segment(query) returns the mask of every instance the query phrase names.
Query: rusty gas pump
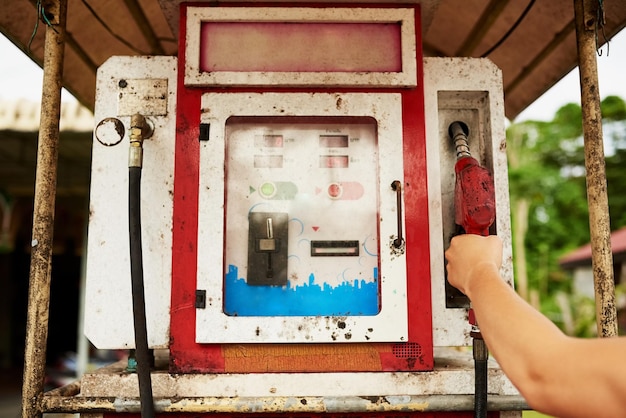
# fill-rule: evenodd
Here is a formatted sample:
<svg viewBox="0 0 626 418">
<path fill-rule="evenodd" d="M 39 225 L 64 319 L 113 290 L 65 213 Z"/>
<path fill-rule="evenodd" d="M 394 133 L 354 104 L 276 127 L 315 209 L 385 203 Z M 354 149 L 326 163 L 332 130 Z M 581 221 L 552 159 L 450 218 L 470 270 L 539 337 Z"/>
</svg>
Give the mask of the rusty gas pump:
<svg viewBox="0 0 626 418">
<path fill-rule="evenodd" d="M 489 235 L 489 230 L 495 219 L 495 192 L 492 174 L 471 155 L 468 143 L 469 129 L 465 123 L 456 120 L 449 127 L 449 135 L 453 142 L 456 151 L 457 161 L 455 165 L 455 173 L 456 177 L 454 201 L 455 213 L 455 223 L 462 228 L 462 233 L 475 234 L 485 236 Z M 475 417 L 485 417 L 487 412 L 487 372 L 488 350 L 473 312 L 470 306 L 469 315 L 469 320 L 471 327 L 471 336 L 473 340 L 473 355 L 475 367 Z"/>
<path fill-rule="evenodd" d="M 388 396 L 409 394 L 393 411 L 422 411 L 421 400 L 436 397 L 442 404 L 427 407 L 443 417 L 473 409 L 466 395 L 471 392 L 471 368 L 446 368 L 444 362 L 435 363 L 435 349 L 445 357 L 458 354 L 446 348 L 471 345 L 467 324 L 467 297 L 449 297 L 444 281 L 443 244 L 453 227 L 452 175 L 454 162 L 446 129 L 456 119 L 453 138 L 459 136 L 458 188 L 468 196 L 457 203 L 464 232 L 486 234 L 493 219 L 482 207 L 480 164 L 467 151 L 467 127 L 480 126 L 469 139 L 477 158 L 493 173 L 499 191 L 506 189 L 506 154 L 491 139 L 504 137 L 498 122 L 503 120 L 500 72 L 487 60 L 421 58 L 418 8 L 280 7 L 213 7 L 180 3 L 180 57 L 113 57 L 99 70 L 96 121 L 117 118 L 126 126 L 134 113 L 145 115 L 154 126 L 154 137 L 144 143 L 147 158 L 142 169 L 142 206 L 150 211 L 141 220 L 143 234 L 148 347 L 157 351 L 157 366 L 168 370 L 151 376 L 159 390 L 156 411 L 210 415 L 226 404 L 236 409 L 271 393 L 265 413 L 292 399 L 356 398 L 378 393 L 382 381 Z M 85 333 L 99 349 L 122 349 L 134 346 L 128 264 L 113 261 L 128 258 L 124 227 L 127 208 L 117 197 L 124 192 L 126 148 L 112 145 L 126 141 L 96 135 L 94 144 L 86 296 Z M 356 62 L 344 67 L 345 49 L 315 41 L 328 31 L 360 41 L 354 46 L 368 52 L 376 40 L 376 54 L 350 54 Z M 324 46 L 317 49 L 319 60 L 299 44 L 283 47 L 285 26 Z M 504 379 L 490 398 L 495 412 L 511 396 L 520 397 L 498 369 L 491 379 Z M 164 406 L 166 398 L 181 393 L 174 375 L 188 379 L 193 395 L 183 408 Z M 268 48 L 242 67 L 242 52 L 226 46 L 248 37 L 246 56 L 257 52 L 260 28 Z M 93 376 L 97 384 L 83 396 L 122 396 L 100 375 Z M 508 197 L 498 194 L 498 232 L 505 237 L 508 231 Z M 353 408 L 347 402 L 335 413 L 369 414 L 370 405 Z M 313 413 L 316 407 L 309 401 L 295 405 L 295 413 Z M 393 67 L 379 67 L 389 49 L 397 59 Z M 342 394 L 319 383 L 328 376 L 335 380 Z M 294 72 L 294 57 L 308 70 Z M 486 351 L 476 357 L 486 370 Z M 129 393 L 138 412 L 135 387 Z M 396 379 L 400 371 L 416 379 Z M 380 41 L 380 31 L 387 31 L 388 41 Z M 321 60 L 323 66 L 304 66 Z M 275 373 L 282 374 L 278 388 Z M 281 414 L 293 412 L 281 406 Z"/>
</svg>

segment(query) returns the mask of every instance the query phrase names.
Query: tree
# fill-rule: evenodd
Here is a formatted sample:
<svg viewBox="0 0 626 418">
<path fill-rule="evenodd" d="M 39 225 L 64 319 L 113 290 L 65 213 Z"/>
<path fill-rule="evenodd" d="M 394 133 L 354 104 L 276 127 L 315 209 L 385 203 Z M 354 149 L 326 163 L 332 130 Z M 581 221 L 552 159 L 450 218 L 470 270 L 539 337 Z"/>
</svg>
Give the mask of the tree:
<svg viewBox="0 0 626 418">
<path fill-rule="evenodd" d="M 516 281 L 520 294 L 539 308 L 538 294 L 549 293 L 550 279 L 557 270 L 557 261 L 560 254 L 555 252 L 555 248 L 570 248 L 568 240 L 577 237 L 574 245 L 578 245 L 588 237 L 588 228 L 572 228 L 572 222 L 561 222 L 568 211 L 562 208 L 569 208 L 568 218 L 576 217 L 575 225 L 579 225 L 587 216 L 586 208 L 582 204 L 577 206 L 575 202 L 584 202 L 584 185 L 574 179 L 565 177 L 563 170 L 571 162 L 570 154 L 574 154 L 577 147 L 574 140 L 567 137 L 574 131 L 565 121 L 563 128 L 559 123 L 531 121 L 512 125 L 507 132 L 509 163 L 509 173 L 512 213 L 514 252 L 516 263 Z M 572 234 L 572 229 L 577 230 L 576 234 Z"/>
<path fill-rule="evenodd" d="M 578 104 L 571 103 L 560 108 L 551 122 L 529 121 L 511 124 L 507 131 L 507 141 L 516 283 L 519 293 L 558 323 L 561 315 L 562 297 L 558 301 L 556 296 L 562 292 L 571 293 L 570 279 L 559 267 L 558 260 L 564 253 L 589 242 L 588 208 L 586 200 L 581 108 Z M 606 162 L 609 202 L 613 229 L 626 225 L 626 178 L 624 164 L 626 160 L 626 105 L 620 97 L 611 96 L 604 99 L 601 106 L 604 120 L 605 141 L 608 145 Z"/>
<path fill-rule="evenodd" d="M 625 172 L 626 168 L 626 102 L 620 98 L 615 96 L 609 96 L 602 101 L 603 128 L 605 139 L 609 146 L 606 159 L 607 189 L 612 230 L 626 226 L 626 196 L 623 191 L 626 190 L 626 177 Z"/>
</svg>

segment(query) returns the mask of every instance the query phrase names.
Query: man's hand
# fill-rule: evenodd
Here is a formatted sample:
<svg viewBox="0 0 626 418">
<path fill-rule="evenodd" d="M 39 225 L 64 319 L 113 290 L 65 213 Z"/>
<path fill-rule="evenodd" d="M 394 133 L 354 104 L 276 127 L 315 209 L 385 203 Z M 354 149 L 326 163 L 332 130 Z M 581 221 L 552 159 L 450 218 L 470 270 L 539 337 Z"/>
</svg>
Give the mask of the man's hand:
<svg viewBox="0 0 626 418">
<path fill-rule="evenodd" d="M 502 265 L 502 243 L 499 237 L 495 236 L 489 236 L 485 237 L 472 234 L 467 234 L 454 237 L 445 255 L 447 262 L 448 281 L 471 299 L 471 289 L 474 279 L 479 279 L 482 275 L 476 273 L 486 268 L 494 268 L 497 273 Z"/>
</svg>

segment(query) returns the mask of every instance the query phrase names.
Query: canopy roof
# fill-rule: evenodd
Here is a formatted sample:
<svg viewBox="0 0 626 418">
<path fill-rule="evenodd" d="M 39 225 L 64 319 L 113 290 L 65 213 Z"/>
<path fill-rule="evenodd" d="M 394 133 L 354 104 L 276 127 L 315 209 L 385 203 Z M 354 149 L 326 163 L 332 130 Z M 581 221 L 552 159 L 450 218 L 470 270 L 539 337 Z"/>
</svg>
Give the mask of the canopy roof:
<svg viewBox="0 0 626 418">
<path fill-rule="evenodd" d="M 565 269 L 573 269 L 582 266 L 592 266 L 592 253 L 591 244 L 589 243 L 566 254 L 559 260 L 559 264 Z M 621 228 L 611 234 L 610 238 L 613 257 L 615 263 L 622 263 L 626 258 L 626 228 Z"/>
<path fill-rule="evenodd" d="M 512 119 L 577 65 L 573 0 L 422 0 L 422 9 L 424 54 L 428 56 L 463 57 L 477 57 L 485 55 L 503 70 L 506 116 Z M 115 55 L 177 55 L 178 6 L 182 0 L 68 0 L 67 39 L 64 73 L 64 86 L 91 110 L 94 105 L 96 69 L 108 58 Z M 37 0 L 5 0 L 0 13 L 0 31 L 11 40 L 41 66 L 43 58 L 44 29 L 42 23 L 31 41 L 37 20 Z M 601 45 L 626 25 L 626 10 L 621 1 L 604 1 L 605 24 L 598 32 L 598 41 Z M 235 3 L 211 1 L 211 5 L 226 5 Z M 408 3 L 390 0 L 383 3 L 398 4 Z M 330 5 L 339 2 L 321 1 Z M 344 5 L 352 2 L 348 0 L 339 3 Z"/>
<path fill-rule="evenodd" d="M 459 57 L 475 57 L 486 56 L 502 69 L 504 82 L 506 115 L 512 119 L 577 65 L 573 0 L 413 0 L 421 4 L 422 14 L 423 49 L 426 56 Z M 95 80 L 97 68 L 110 57 L 116 55 L 178 55 L 178 40 L 179 0 L 68 0 L 67 30 L 63 84 L 86 107 L 93 110 L 95 97 Z M 37 130 L 34 126 L 30 134 L 13 132 L 17 128 L 5 125 L 3 129 L 3 163 L 0 169 L 0 189 L 12 195 L 31 195 L 34 178 L 35 152 L 23 153 L 23 146 L 35 147 Z M 37 0 L 4 0 L 0 13 L 0 31 L 41 66 L 43 60 L 44 24 L 37 19 Z M 80 171 L 60 169 L 57 189 L 60 194 L 86 196 L 89 187 L 90 129 L 79 128 L 86 133 L 75 138 L 62 133 L 60 141 L 60 167 L 81 160 Z M 606 24 L 596 34 L 601 45 L 626 25 L 626 8 L 618 1 L 604 1 Z M 337 2 L 320 0 L 317 5 L 350 4 L 351 0 Z M 382 0 L 378 3 L 401 5 L 409 2 Z M 10 108 L 5 108 L 5 117 L 13 114 Z M 19 108 L 16 114 L 25 114 Z M 232 6 L 235 2 L 222 2 Z"/>
</svg>

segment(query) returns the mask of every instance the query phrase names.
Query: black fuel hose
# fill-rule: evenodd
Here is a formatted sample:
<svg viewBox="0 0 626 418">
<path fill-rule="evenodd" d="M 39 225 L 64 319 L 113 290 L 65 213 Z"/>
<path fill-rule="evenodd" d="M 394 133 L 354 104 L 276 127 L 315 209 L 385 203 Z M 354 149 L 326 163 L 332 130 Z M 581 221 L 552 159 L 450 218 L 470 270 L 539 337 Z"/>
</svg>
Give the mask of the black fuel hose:
<svg viewBox="0 0 626 418">
<path fill-rule="evenodd" d="M 473 352 L 475 375 L 474 418 L 485 418 L 487 415 L 487 406 L 488 376 L 487 378 L 488 370 L 487 364 L 488 362 L 488 350 L 485 342 L 481 335 L 473 338 Z"/>
<path fill-rule="evenodd" d="M 135 340 L 135 353 L 136 357 L 142 418 L 153 418 L 155 415 L 150 370 L 153 363 L 148 344 L 146 317 L 142 251 L 140 203 L 141 189 L 141 167 L 131 167 L 129 169 L 129 221 L 130 255 L 132 290 L 133 312 Z"/>
</svg>

